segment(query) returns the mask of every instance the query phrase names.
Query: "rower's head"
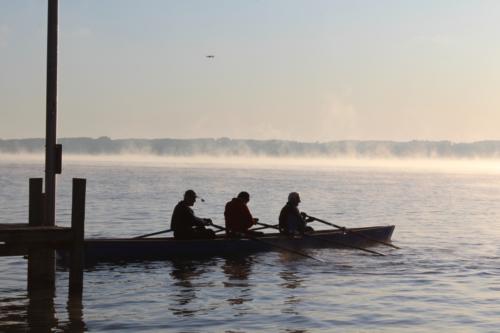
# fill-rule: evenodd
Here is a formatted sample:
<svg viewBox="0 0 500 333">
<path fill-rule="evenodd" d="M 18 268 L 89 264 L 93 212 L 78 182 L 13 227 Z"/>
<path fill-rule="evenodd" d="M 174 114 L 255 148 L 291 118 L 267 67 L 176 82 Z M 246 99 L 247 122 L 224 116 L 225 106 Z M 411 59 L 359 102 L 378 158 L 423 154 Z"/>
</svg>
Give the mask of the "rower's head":
<svg viewBox="0 0 500 333">
<path fill-rule="evenodd" d="M 288 196 L 288 203 L 289 203 L 295 206 L 299 206 L 297 205 L 301 202 L 300 197 L 298 192 L 290 192 Z"/>
<path fill-rule="evenodd" d="M 188 189 L 184 194 L 184 201 L 188 206 L 192 206 L 196 201 L 197 196 L 194 190 Z"/>
<path fill-rule="evenodd" d="M 237 197 L 241 200 L 246 203 L 248 203 L 250 199 L 250 196 L 248 192 L 244 191 L 243 191 L 239 193 Z"/>
</svg>

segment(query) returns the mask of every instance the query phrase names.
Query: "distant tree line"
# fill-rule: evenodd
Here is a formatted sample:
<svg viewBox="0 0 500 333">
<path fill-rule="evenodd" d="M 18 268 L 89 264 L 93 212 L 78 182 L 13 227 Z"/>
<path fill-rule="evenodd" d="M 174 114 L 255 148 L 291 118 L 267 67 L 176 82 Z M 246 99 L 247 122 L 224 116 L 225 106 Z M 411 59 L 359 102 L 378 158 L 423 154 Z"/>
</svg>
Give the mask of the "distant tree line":
<svg viewBox="0 0 500 333">
<path fill-rule="evenodd" d="M 384 141 L 357 141 L 303 142 L 280 140 L 252 140 L 221 138 L 179 139 L 112 139 L 108 137 L 92 138 L 80 137 L 82 138 L 62 138 L 57 141 L 63 145 L 63 153 L 80 154 L 110 154 L 137 153 L 167 156 L 187 156 L 198 155 L 221 156 L 254 156 L 277 157 L 303 157 L 307 156 L 322 157 L 346 157 L 379 158 L 393 157 L 402 158 L 500 158 L 500 141 L 481 141 L 469 143 L 455 143 L 448 141 L 410 141 L 406 142 Z M 0 153 L 43 153 L 45 142 L 41 137 L 31 139 L 16 139 L 0 140 Z"/>
</svg>

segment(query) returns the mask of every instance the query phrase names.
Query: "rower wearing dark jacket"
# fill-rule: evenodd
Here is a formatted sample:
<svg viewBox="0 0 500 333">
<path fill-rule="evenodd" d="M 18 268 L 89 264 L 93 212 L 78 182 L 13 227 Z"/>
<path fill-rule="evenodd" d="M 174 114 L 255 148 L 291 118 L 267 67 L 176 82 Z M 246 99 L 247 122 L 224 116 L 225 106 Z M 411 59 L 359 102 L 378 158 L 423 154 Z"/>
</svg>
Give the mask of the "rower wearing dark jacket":
<svg viewBox="0 0 500 333">
<path fill-rule="evenodd" d="M 196 193 L 192 190 L 187 190 L 184 195 L 184 199 L 177 204 L 174 209 L 171 220 L 171 229 L 173 230 L 175 239 L 209 239 L 215 237 L 215 233 L 211 230 L 205 228 L 205 225 L 209 225 L 211 223 L 211 219 L 201 218 L 195 216 L 193 211 L 190 207 L 194 205 L 197 197 Z"/>
<path fill-rule="evenodd" d="M 299 194 L 296 192 L 291 192 L 288 197 L 288 201 L 281 211 L 279 217 L 279 229 L 280 233 L 293 235 L 294 234 L 302 234 L 305 232 L 314 231 L 311 227 L 306 226 L 307 221 L 308 222 L 312 220 L 305 218 L 305 213 L 301 213 L 298 208 L 299 203 L 301 202 Z"/>
<path fill-rule="evenodd" d="M 247 205 L 250 199 L 250 194 L 244 191 L 239 193 L 237 197 L 226 203 L 224 214 L 225 220 L 226 231 L 226 235 L 232 237 L 238 237 L 238 236 L 246 233 L 255 236 L 262 235 L 262 232 L 252 232 L 248 230 L 259 220 L 257 218 L 253 218 L 252 214 L 251 214 Z"/>
</svg>

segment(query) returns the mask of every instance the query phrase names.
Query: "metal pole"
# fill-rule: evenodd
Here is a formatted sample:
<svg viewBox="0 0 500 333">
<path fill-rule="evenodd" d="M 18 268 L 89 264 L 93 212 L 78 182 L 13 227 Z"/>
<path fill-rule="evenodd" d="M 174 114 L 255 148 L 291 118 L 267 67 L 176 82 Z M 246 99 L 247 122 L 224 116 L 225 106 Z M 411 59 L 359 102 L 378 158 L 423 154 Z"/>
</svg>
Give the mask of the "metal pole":
<svg viewBox="0 0 500 333">
<path fill-rule="evenodd" d="M 46 93 L 46 144 L 45 167 L 45 183 L 46 205 L 46 215 L 44 225 L 55 225 L 55 209 L 56 167 L 56 140 L 57 118 L 57 76 L 58 30 L 58 0 L 48 0 L 48 18 L 47 41 L 47 70 Z"/>
</svg>

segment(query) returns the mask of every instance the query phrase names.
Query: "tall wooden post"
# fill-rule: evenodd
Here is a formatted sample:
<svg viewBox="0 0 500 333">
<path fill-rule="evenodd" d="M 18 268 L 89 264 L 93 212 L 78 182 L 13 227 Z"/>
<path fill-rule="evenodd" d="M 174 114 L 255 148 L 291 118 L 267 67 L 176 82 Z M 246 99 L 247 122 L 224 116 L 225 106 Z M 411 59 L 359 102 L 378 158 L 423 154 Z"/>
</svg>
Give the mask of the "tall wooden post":
<svg viewBox="0 0 500 333">
<path fill-rule="evenodd" d="M 46 216 L 44 224 L 51 226 L 55 224 L 55 199 L 56 177 L 56 158 L 57 154 L 56 149 L 57 109 L 57 67 L 58 45 L 58 0 L 48 0 L 48 24 L 47 47 L 47 70 L 46 93 L 46 144 L 45 167 L 45 192 L 46 196 L 45 211 Z"/>
<path fill-rule="evenodd" d="M 57 49 L 58 27 L 58 0 L 48 0 L 48 24 L 47 47 L 47 72 L 46 95 L 46 141 L 45 170 L 45 195 L 41 193 L 42 179 L 30 179 L 30 203 L 29 222 L 30 226 L 55 225 L 55 193 L 56 155 L 57 93 Z M 28 258 L 28 290 L 29 302 L 27 319 L 30 327 L 36 327 L 37 330 L 50 332 L 56 323 L 54 315 L 55 275 L 55 250 L 46 248 L 40 249 L 29 249 Z"/>
<path fill-rule="evenodd" d="M 73 242 L 71 250 L 69 289 L 69 294 L 72 296 L 81 296 L 83 289 L 83 276 L 84 254 L 84 231 L 85 207 L 86 179 L 73 178 L 72 203 L 72 208 L 71 227 L 73 234 Z"/>
</svg>

